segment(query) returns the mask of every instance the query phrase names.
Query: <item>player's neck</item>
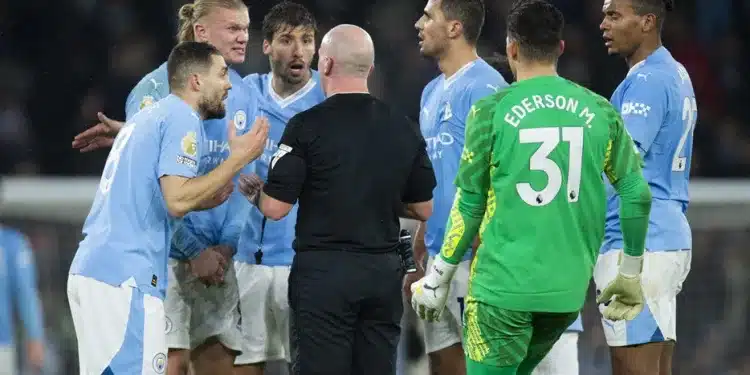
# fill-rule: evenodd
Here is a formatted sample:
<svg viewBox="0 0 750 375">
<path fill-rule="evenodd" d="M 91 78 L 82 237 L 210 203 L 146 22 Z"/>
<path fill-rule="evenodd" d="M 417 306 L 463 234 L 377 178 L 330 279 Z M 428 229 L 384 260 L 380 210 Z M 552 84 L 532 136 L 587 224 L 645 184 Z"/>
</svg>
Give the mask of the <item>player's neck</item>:
<svg viewBox="0 0 750 375">
<path fill-rule="evenodd" d="M 533 78 L 544 76 L 558 76 L 555 64 L 519 64 L 516 69 L 516 73 L 515 78 L 517 82 Z"/>
<path fill-rule="evenodd" d="M 450 78 L 452 76 L 463 67 L 478 58 L 477 52 L 475 47 L 464 43 L 455 43 L 445 54 L 438 59 L 438 64 L 440 71 L 444 74 L 446 78 Z"/>
<path fill-rule="evenodd" d="M 180 91 L 173 91 L 170 93 L 178 97 L 191 107 L 201 118 L 201 119 L 205 119 L 205 115 L 202 112 L 199 105 L 198 106 L 199 101 L 199 97 L 195 95 L 188 93 Z"/>
<path fill-rule="evenodd" d="M 286 98 L 292 95 L 298 91 L 307 84 L 312 77 L 312 72 L 308 70 L 307 77 L 298 83 L 291 83 L 284 79 L 280 76 L 273 72 L 272 79 L 272 88 L 277 95 L 282 98 Z"/>
<path fill-rule="evenodd" d="M 367 79 L 351 77 L 338 77 L 334 78 L 330 78 L 325 91 L 327 98 L 337 94 L 354 93 L 369 93 L 369 89 L 367 85 Z"/>
<path fill-rule="evenodd" d="M 657 37 L 652 38 L 648 38 L 642 42 L 635 52 L 626 58 L 626 62 L 629 68 L 630 68 L 644 60 L 655 51 L 662 46 L 661 38 Z"/>
</svg>

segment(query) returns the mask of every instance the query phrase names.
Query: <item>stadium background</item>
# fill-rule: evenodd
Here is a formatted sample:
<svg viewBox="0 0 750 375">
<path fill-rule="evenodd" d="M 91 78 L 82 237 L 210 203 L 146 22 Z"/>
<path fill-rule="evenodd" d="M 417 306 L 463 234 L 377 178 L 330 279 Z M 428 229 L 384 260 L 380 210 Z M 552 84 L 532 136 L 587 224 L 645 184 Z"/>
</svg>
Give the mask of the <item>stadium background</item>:
<svg viewBox="0 0 750 375">
<path fill-rule="evenodd" d="M 81 219 L 90 204 L 89 192 L 106 159 L 106 150 L 82 156 L 69 148 L 73 135 L 96 122 L 95 113 L 102 110 L 113 118 L 122 119 L 125 97 L 140 77 L 164 61 L 174 41 L 177 8 L 186 1 L 152 0 L 36 0 L 28 1 L 0 1 L 0 175 L 6 175 L 0 189 L 0 221 L 23 229 L 31 238 L 36 252 L 49 351 L 48 374 L 76 374 L 75 340 L 65 295 L 66 272 L 80 236 Z M 692 172 L 696 182 L 690 214 L 695 225 L 693 267 L 680 298 L 679 339 L 675 375 L 729 375 L 750 374 L 750 301 L 746 292 L 750 286 L 750 253 L 746 250 L 750 239 L 750 182 L 736 179 L 750 176 L 750 130 L 746 105 L 748 88 L 747 71 L 750 1 L 696 0 L 677 3 L 677 11 L 669 16 L 665 29 L 665 44 L 690 72 L 697 94 L 699 112 Z M 301 0 L 315 13 L 321 27 L 318 37 L 338 22 L 360 24 L 372 34 L 376 47 L 376 68 L 370 84 L 374 93 L 412 116 L 417 116 L 421 88 L 438 73 L 435 63 L 419 56 L 414 25 L 425 1 L 407 0 Z M 554 0 L 565 14 L 567 48 L 560 64 L 560 73 L 608 97 L 627 70 L 622 59 L 606 56 L 598 26 L 601 16 L 599 0 Z M 585 331 L 580 340 L 581 374 L 609 374 L 607 352 L 593 303 L 584 309 Z M 487 56 L 504 51 L 504 18 L 511 1 L 486 1 L 487 17 L 480 45 L 480 54 Z M 254 0 L 250 6 L 252 28 L 247 62 L 236 68 L 242 73 L 268 71 L 268 61 L 261 53 L 260 23 L 264 14 L 276 1 Z"/>
</svg>

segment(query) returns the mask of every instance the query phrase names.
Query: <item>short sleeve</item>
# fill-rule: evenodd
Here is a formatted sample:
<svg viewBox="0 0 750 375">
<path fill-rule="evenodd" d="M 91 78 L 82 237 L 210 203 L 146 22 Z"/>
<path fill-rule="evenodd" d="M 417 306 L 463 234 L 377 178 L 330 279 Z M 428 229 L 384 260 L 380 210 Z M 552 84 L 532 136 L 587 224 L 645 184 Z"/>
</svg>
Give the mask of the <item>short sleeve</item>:
<svg viewBox="0 0 750 375">
<path fill-rule="evenodd" d="M 623 124 L 622 117 L 613 110 L 611 112 L 610 138 L 605 155 L 604 171 L 606 176 L 613 185 L 622 178 L 634 173 L 640 173 L 643 165 L 643 160 L 636 145 Z"/>
<path fill-rule="evenodd" d="M 267 182 L 264 187 L 264 191 L 267 195 L 283 202 L 291 204 L 295 203 L 301 192 L 306 177 L 307 165 L 307 159 L 306 144 L 302 136 L 302 120 L 298 114 L 290 119 L 286 127 L 282 136 L 277 150 L 271 159 Z"/>
<path fill-rule="evenodd" d="M 648 152 L 664 121 L 667 111 L 668 94 L 665 84 L 654 75 L 634 72 L 635 77 L 631 78 L 630 84 L 624 91 L 622 96 L 620 112 L 626 128 L 635 143 L 644 153 Z"/>
<path fill-rule="evenodd" d="M 172 115 L 168 116 L 162 124 L 162 128 L 158 172 L 159 177 L 170 175 L 192 178 L 198 175 L 202 139 L 203 135 L 201 127 L 201 120 L 193 113 L 184 116 Z"/>
<path fill-rule="evenodd" d="M 126 121 L 128 120 L 142 109 L 149 106 L 165 97 L 169 92 L 163 88 L 168 88 L 168 82 L 160 82 L 154 78 L 144 78 L 133 88 L 128 96 L 125 107 Z"/>
</svg>

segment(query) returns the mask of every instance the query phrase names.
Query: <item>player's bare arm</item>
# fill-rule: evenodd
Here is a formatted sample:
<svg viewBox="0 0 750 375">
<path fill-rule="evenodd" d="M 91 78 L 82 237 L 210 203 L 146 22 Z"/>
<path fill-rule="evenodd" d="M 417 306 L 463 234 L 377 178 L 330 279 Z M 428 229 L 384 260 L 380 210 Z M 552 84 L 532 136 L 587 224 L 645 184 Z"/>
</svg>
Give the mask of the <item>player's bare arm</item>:
<svg viewBox="0 0 750 375">
<path fill-rule="evenodd" d="M 232 181 L 230 181 L 223 186 L 221 190 L 220 190 L 209 199 L 203 202 L 199 205 L 198 210 L 206 210 L 211 209 L 220 205 L 226 201 L 231 195 L 234 189 L 234 185 Z"/>
<path fill-rule="evenodd" d="M 230 156 L 216 168 L 206 175 L 190 179 L 178 176 L 165 176 L 159 179 L 169 214 L 175 217 L 181 217 L 190 212 L 199 209 L 202 203 L 208 200 L 222 189 L 245 165 L 259 157 L 263 150 L 268 134 L 268 120 L 264 117 L 257 117 L 250 131 L 241 136 L 236 135 L 233 121 L 229 122 L 229 131 Z"/>
<path fill-rule="evenodd" d="M 108 118 L 104 113 L 98 111 L 97 115 L 99 122 L 95 125 L 76 135 L 72 143 L 72 147 L 83 153 L 92 151 L 104 148 L 111 147 L 118 132 L 124 126 L 124 122 L 119 121 Z"/>
</svg>

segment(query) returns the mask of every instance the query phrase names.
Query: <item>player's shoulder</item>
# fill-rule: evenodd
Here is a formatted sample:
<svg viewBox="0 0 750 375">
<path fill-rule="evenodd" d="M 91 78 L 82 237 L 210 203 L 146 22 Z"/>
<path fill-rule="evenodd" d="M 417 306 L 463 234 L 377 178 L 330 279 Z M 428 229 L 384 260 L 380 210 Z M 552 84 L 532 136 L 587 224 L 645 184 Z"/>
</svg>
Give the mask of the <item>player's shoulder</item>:
<svg viewBox="0 0 750 375">
<path fill-rule="evenodd" d="M 267 74 L 253 73 L 244 77 L 242 80 L 244 83 L 260 91 L 263 86 L 262 84 L 264 81 Z"/>
<path fill-rule="evenodd" d="M 142 88 L 147 87 L 152 90 L 156 90 L 161 91 L 164 86 L 168 90 L 168 80 L 167 63 L 165 62 L 155 69 L 143 76 L 140 81 L 136 84 L 135 88 Z"/>
<path fill-rule="evenodd" d="M 424 87 L 422 91 L 422 98 L 424 98 L 434 91 L 435 87 L 439 84 L 439 82 L 443 81 L 443 76 L 442 74 L 435 77 L 428 82 Z"/>
<path fill-rule="evenodd" d="M 13 248 L 17 248 L 19 244 L 28 244 L 29 242 L 28 238 L 20 230 L 6 226 L 0 225 L 0 246 L 4 245 L 8 246 L 9 245 Z M 11 248 L 6 250 L 12 250 Z"/>
<path fill-rule="evenodd" d="M 594 105 L 597 110 L 605 112 L 609 114 L 616 114 L 617 110 L 608 99 L 592 90 L 573 81 L 563 78 L 564 82 L 574 90 L 574 95 L 578 97 L 578 99 Z"/>
<path fill-rule="evenodd" d="M 479 85 L 486 84 L 496 86 L 500 85 L 507 86 L 507 83 L 501 73 L 480 57 L 473 64 L 469 69 L 466 74 L 467 79 L 465 84 L 469 87 L 475 87 Z"/>
<path fill-rule="evenodd" d="M 626 76 L 623 82 L 627 88 L 637 87 L 649 90 L 660 90 L 671 91 L 678 90 L 681 86 L 686 84 L 692 86 L 690 75 L 683 65 L 676 60 L 666 48 L 661 47 L 646 59 L 633 67 Z"/>
</svg>

